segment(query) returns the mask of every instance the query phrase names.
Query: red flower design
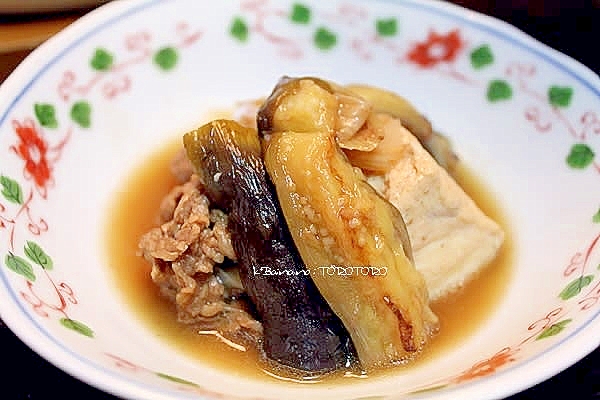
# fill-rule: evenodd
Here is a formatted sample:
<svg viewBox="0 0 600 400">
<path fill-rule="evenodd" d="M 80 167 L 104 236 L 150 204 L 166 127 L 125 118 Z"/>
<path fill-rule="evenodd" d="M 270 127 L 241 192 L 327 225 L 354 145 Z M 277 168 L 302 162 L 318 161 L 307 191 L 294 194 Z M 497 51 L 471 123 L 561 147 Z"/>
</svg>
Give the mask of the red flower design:
<svg viewBox="0 0 600 400">
<path fill-rule="evenodd" d="M 477 363 L 467 370 L 461 373 L 454 381 L 458 383 L 473 379 L 479 377 L 487 376 L 497 371 L 502 366 L 515 360 L 513 356 L 516 351 L 509 348 L 504 348 L 489 359 L 486 359 Z"/>
<path fill-rule="evenodd" d="M 415 44 L 408 53 L 407 57 L 410 62 L 414 63 L 423 68 L 429 68 L 433 67 L 441 62 L 450 62 L 454 61 L 465 44 L 461 37 L 458 28 L 445 35 L 439 34 L 433 31 L 430 32 L 426 41 Z"/>
<path fill-rule="evenodd" d="M 46 188 L 51 178 L 52 169 L 47 159 L 48 145 L 47 143 L 37 130 L 35 125 L 32 120 L 27 119 L 22 123 L 18 121 L 13 121 L 13 126 L 19 139 L 19 143 L 11 148 L 21 158 L 25 161 L 25 174 L 27 178 L 33 178 L 35 184 L 41 191 L 45 198 Z"/>
</svg>

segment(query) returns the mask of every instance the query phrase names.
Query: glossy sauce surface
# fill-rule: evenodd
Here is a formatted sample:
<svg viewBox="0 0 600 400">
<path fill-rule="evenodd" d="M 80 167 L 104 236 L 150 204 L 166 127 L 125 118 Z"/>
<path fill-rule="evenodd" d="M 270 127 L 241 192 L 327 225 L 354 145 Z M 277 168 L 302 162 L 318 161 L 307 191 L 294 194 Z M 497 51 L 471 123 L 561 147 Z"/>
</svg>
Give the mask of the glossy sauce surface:
<svg viewBox="0 0 600 400">
<path fill-rule="evenodd" d="M 134 171 L 123 184 L 118 200 L 109 210 L 106 233 L 106 253 L 115 284 L 133 313 L 157 336 L 165 340 L 186 355 L 225 371 L 229 374 L 264 379 L 290 379 L 278 375 L 272 370 L 266 369 L 253 349 L 241 351 L 226 344 L 213 335 L 200 334 L 190 327 L 177 322 L 174 306 L 160 296 L 157 288 L 150 278 L 150 266 L 143 258 L 136 255 L 138 241 L 141 235 L 156 225 L 156 214 L 162 199 L 176 183 L 169 170 L 169 164 L 182 143 L 178 138 L 155 153 Z M 499 206 L 481 181 L 466 168 L 459 168 L 456 179 L 483 211 L 502 226 L 505 230 L 505 242 L 497 258 L 462 289 L 453 295 L 432 304 L 433 311 L 440 317 L 440 332 L 427 346 L 417 359 L 408 365 L 387 369 L 381 373 L 398 373 L 414 364 L 432 361 L 458 345 L 480 327 L 494 311 L 501 300 L 510 279 L 513 250 L 512 235 Z"/>
</svg>

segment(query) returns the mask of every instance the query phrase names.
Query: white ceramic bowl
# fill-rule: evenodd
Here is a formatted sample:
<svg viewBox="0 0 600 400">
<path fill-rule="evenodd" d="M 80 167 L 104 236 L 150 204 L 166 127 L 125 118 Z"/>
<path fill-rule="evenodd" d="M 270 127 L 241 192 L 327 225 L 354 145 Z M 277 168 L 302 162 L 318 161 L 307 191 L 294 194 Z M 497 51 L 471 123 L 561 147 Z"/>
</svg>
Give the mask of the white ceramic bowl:
<svg viewBox="0 0 600 400">
<path fill-rule="evenodd" d="M 145 399 L 205 398 L 348 398 L 491 399 L 510 395 L 545 380 L 600 346 L 600 78 L 590 70 L 503 23 L 445 3 L 429 1 L 283 1 L 249 0 L 205 3 L 191 0 L 135 0 L 111 2 L 89 14 L 34 51 L 0 88 L 0 307 L 1 318 L 24 342 L 54 364 L 83 381 L 121 397 Z M 150 325 L 152 316 L 140 311 L 147 300 L 127 296 L 114 274 L 115 262 L 106 252 L 112 203 L 128 200 L 127 179 L 157 151 L 209 117 L 211 111 L 230 107 L 237 101 L 265 96 L 281 75 L 316 75 L 342 83 L 361 82 L 383 87 L 408 97 L 453 143 L 462 160 L 480 177 L 502 211 L 512 245 L 509 272 L 498 283 L 498 294 L 482 321 L 435 358 L 381 377 L 338 384 L 306 385 L 228 373 L 183 350 Z"/>
</svg>

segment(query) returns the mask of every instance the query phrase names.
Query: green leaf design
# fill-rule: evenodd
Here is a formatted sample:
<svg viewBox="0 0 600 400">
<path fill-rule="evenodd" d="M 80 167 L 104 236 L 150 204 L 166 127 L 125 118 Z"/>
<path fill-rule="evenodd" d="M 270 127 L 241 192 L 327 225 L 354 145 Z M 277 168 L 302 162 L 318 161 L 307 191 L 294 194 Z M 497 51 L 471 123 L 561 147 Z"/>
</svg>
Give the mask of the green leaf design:
<svg viewBox="0 0 600 400">
<path fill-rule="evenodd" d="M 36 117 L 40 124 L 44 127 L 53 129 L 58 127 L 58 121 L 57 121 L 55 108 L 53 105 L 45 103 L 35 103 L 34 106 L 34 112 Z"/>
<path fill-rule="evenodd" d="M 600 207 L 597 212 L 593 215 L 592 220 L 593 223 L 600 223 Z"/>
<path fill-rule="evenodd" d="M 551 105 L 564 108 L 569 106 L 572 100 L 573 93 L 573 89 L 570 87 L 555 86 L 551 86 L 548 91 L 548 99 Z"/>
<path fill-rule="evenodd" d="M 511 86 L 504 80 L 491 80 L 488 86 L 487 95 L 487 99 L 492 103 L 512 98 L 512 94 L 513 94 Z"/>
<path fill-rule="evenodd" d="M 316 47 L 322 50 L 328 50 L 335 46 L 337 42 L 336 34 L 323 27 L 319 27 L 315 32 L 314 37 L 314 42 Z"/>
<path fill-rule="evenodd" d="M 193 382 L 167 374 L 157 372 L 156 375 L 164 379 L 170 380 L 170 381 L 174 382 L 188 385 L 198 387 L 199 385 Z"/>
<path fill-rule="evenodd" d="M 292 10 L 290 16 L 291 21 L 298 24 L 309 24 L 311 17 L 311 9 L 306 6 L 302 4 L 296 3 L 292 5 Z"/>
<path fill-rule="evenodd" d="M 567 285 L 561 292 L 558 296 L 563 300 L 567 300 L 577 295 L 581 292 L 583 288 L 587 286 L 593 281 L 594 277 L 593 275 L 588 275 L 586 276 L 582 276 L 574 280 Z"/>
<path fill-rule="evenodd" d="M 33 282 L 36 280 L 32 265 L 26 260 L 21 257 L 17 256 L 12 253 L 8 253 L 5 258 L 5 265 L 11 270 L 20 275 Z"/>
<path fill-rule="evenodd" d="M 1 194 L 9 201 L 13 203 L 19 204 L 23 204 L 23 198 L 22 191 L 21 187 L 18 182 L 6 176 L 2 175 L 0 178 L 0 184 L 2 187 Z"/>
<path fill-rule="evenodd" d="M 566 326 L 567 325 L 573 320 L 571 319 L 566 319 L 553 324 L 542 331 L 536 338 L 536 340 L 538 340 L 554 336 L 558 334 L 564 330 Z"/>
<path fill-rule="evenodd" d="M 68 318 L 60 318 L 60 324 L 69 329 L 88 337 L 93 338 L 94 334 L 93 330 L 83 323 L 79 321 Z"/>
<path fill-rule="evenodd" d="M 385 19 L 376 19 L 376 30 L 379 36 L 384 36 L 390 37 L 396 35 L 398 31 L 398 22 L 396 18 L 389 18 Z"/>
<path fill-rule="evenodd" d="M 233 21 L 230 28 L 230 34 L 240 42 L 245 42 L 248 38 L 249 34 L 249 30 L 247 25 L 245 21 L 240 17 L 236 17 Z"/>
<path fill-rule="evenodd" d="M 486 66 L 490 65 L 494 62 L 494 58 L 493 54 L 489 45 L 486 44 L 481 46 L 474 49 L 470 54 L 471 64 L 474 69 L 480 69 Z"/>
<path fill-rule="evenodd" d="M 157 65 L 163 70 L 167 71 L 173 69 L 176 65 L 178 61 L 178 54 L 176 49 L 172 47 L 164 47 L 155 53 L 153 60 L 156 65 Z"/>
<path fill-rule="evenodd" d="M 573 145 L 566 159 L 567 164 L 572 168 L 577 169 L 583 169 L 589 166 L 593 161 L 595 157 L 595 154 L 591 148 L 587 145 L 583 143 L 579 143 Z"/>
<path fill-rule="evenodd" d="M 92 68 L 98 71 L 107 71 L 112 67 L 114 59 L 113 55 L 105 49 L 101 48 L 95 49 L 95 51 L 90 64 Z"/>
<path fill-rule="evenodd" d="M 24 253 L 30 260 L 39 265 L 46 270 L 51 270 L 53 267 L 53 262 L 51 258 L 46 254 L 40 246 L 35 243 L 31 241 L 27 241 L 24 247 Z"/>
<path fill-rule="evenodd" d="M 79 101 L 74 103 L 71 109 L 70 114 L 71 119 L 81 127 L 84 128 L 89 128 L 91 125 L 91 108 L 90 104 L 86 101 Z"/>
</svg>

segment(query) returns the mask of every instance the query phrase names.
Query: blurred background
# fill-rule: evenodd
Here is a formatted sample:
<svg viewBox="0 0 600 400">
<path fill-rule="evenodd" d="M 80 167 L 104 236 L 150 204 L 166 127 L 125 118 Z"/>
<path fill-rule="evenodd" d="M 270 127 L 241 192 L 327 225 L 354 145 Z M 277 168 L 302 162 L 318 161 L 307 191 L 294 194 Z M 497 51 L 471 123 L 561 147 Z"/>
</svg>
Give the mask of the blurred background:
<svg viewBox="0 0 600 400">
<path fill-rule="evenodd" d="M 596 73 L 600 73 L 600 51 L 597 43 L 600 38 L 600 0 L 457 0 L 452 2 L 496 17 L 510 23 L 548 45 L 574 58 L 590 67 Z"/>
<path fill-rule="evenodd" d="M 568 55 L 586 65 L 594 72 L 600 73 L 600 0 L 454 0 L 453 3 L 496 17 L 513 25 L 546 44 Z M 110 0 L 0 0 L 0 84 L 10 73 L 34 48 L 83 15 Z M 0 320 L 0 352 L 5 368 L 0 383 L 0 399 L 23 399 L 36 400 L 57 398 L 68 399 L 80 398 L 109 400 L 114 398 L 72 378 L 54 367 L 26 347 Z M 573 400 L 600 400 L 600 348 L 578 363 L 555 377 L 509 399 L 512 400 L 544 399 L 566 394 Z"/>
</svg>

